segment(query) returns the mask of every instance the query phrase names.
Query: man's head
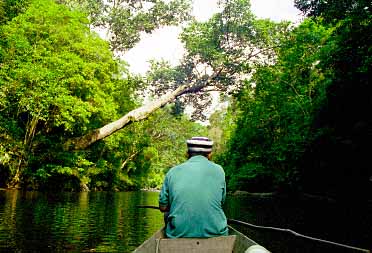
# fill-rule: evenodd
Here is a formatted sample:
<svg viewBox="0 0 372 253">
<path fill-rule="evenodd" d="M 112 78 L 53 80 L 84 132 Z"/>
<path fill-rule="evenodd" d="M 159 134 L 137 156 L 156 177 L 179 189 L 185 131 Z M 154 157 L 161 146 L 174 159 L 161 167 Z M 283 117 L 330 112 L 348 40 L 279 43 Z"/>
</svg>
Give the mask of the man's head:
<svg viewBox="0 0 372 253">
<path fill-rule="evenodd" d="M 188 154 L 189 158 L 196 155 L 202 155 L 210 159 L 210 156 L 212 151 L 213 141 L 206 137 L 192 137 L 191 139 L 187 140 Z"/>
</svg>

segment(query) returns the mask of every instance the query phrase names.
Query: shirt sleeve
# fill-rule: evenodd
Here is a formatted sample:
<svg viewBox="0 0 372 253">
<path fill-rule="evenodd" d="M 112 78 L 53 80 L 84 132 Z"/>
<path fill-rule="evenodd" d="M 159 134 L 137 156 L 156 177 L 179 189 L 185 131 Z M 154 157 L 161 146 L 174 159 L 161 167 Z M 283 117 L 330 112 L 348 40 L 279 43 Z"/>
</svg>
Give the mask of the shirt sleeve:
<svg viewBox="0 0 372 253">
<path fill-rule="evenodd" d="M 159 206 L 168 206 L 169 204 L 169 191 L 168 180 L 168 176 L 166 176 L 161 189 L 159 196 Z"/>
</svg>

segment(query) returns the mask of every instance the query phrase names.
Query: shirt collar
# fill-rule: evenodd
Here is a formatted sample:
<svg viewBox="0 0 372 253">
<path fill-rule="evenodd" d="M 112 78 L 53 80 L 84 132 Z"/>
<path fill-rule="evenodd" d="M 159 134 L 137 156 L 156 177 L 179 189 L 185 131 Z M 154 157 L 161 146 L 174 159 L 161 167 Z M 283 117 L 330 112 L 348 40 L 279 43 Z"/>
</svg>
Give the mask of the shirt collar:
<svg viewBox="0 0 372 253">
<path fill-rule="evenodd" d="M 198 155 L 194 156 L 190 158 L 189 157 L 189 161 L 198 161 L 207 159 L 208 160 L 207 158 L 202 155 Z"/>
</svg>

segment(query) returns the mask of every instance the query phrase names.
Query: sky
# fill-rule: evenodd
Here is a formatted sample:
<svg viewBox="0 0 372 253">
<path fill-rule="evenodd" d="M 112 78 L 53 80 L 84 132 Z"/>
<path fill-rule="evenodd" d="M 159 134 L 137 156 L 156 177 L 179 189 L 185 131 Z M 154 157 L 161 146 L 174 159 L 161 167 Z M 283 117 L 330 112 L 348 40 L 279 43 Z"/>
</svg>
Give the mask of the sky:
<svg viewBox="0 0 372 253">
<path fill-rule="evenodd" d="M 173 66 L 178 64 L 185 51 L 181 42 L 178 37 L 182 30 L 182 27 L 171 26 L 158 29 L 151 34 L 143 34 L 140 42 L 133 48 L 123 55 L 124 60 L 128 62 L 129 68 L 132 73 L 144 75 L 149 68 L 150 65 L 148 61 L 152 59 L 161 60 L 161 59 L 169 61 Z M 294 6 L 293 0 L 251 0 L 251 11 L 259 18 L 269 18 L 275 21 L 287 20 L 289 21 L 296 22 L 301 19 L 300 12 Z M 217 2 L 219 0 L 194 0 L 192 13 L 198 21 L 206 21 L 215 13 L 219 11 Z"/>
</svg>

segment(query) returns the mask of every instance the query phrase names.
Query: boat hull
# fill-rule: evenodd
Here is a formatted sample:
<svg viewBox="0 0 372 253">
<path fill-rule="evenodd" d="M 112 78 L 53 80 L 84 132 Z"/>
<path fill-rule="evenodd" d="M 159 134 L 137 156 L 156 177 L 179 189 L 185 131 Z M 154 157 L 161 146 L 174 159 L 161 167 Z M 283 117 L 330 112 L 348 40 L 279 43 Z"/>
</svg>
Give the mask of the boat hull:
<svg viewBox="0 0 372 253">
<path fill-rule="evenodd" d="M 250 247 L 257 244 L 256 242 L 241 233 L 233 228 L 229 226 L 229 236 L 223 236 L 211 238 L 189 238 L 169 239 L 165 238 L 164 233 L 164 227 L 155 233 L 152 237 L 147 240 L 136 249 L 133 253 L 169 253 L 173 252 L 182 253 L 207 253 L 205 252 L 222 253 L 230 252 L 237 253 L 244 253 Z"/>
</svg>

